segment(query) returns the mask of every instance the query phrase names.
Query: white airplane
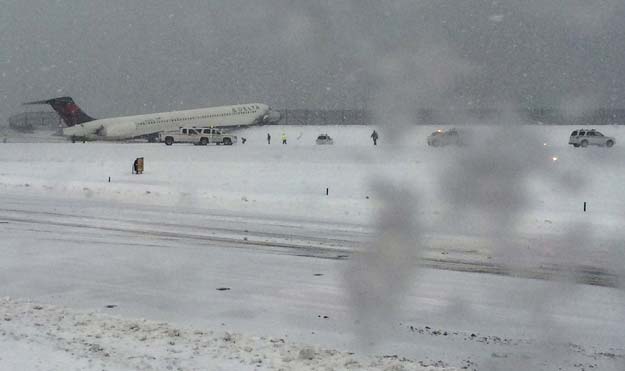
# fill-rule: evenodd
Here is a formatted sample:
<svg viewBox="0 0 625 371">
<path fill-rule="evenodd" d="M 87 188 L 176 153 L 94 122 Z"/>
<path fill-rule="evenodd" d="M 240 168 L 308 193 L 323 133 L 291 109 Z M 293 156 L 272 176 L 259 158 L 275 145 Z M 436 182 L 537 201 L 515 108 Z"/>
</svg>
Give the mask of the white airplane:
<svg viewBox="0 0 625 371">
<path fill-rule="evenodd" d="M 158 113 L 100 119 L 94 119 L 82 111 L 75 103 L 71 97 L 60 97 L 41 101 L 28 102 L 23 104 L 49 104 L 60 115 L 67 127 L 62 130 L 63 135 L 74 141 L 79 140 L 120 140 L 138 138 L 146 138 L 150 141 L 155 141 L 159 132 L 177 130 L 181 127 L 196 127 L 235 128 L 273 123 L 279 121 L 280 113 L 272 110 L 267 104 L 254 103 Z"/>
</svg>

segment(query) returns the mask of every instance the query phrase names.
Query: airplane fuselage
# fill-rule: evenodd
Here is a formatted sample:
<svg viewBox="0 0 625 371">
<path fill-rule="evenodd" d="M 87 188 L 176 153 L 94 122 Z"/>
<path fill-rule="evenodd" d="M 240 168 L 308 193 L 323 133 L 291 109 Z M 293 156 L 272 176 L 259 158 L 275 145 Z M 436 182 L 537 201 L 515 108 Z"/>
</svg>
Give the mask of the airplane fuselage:
<svg viewBox="0 0 625 371">
<path fill-rule="evenodd" d="M 119 140 L 136 138 L 164 131 L 176 130 L 184 126 L 232 128 L 268 123 L 272 117 L 272 110 L 265 104 L 252 103 L 246 104 L 167 112 L 122 117 L 99 119 L 68 127 L 63 129 L 63 136 L 92 140 Z"/>
</svg>

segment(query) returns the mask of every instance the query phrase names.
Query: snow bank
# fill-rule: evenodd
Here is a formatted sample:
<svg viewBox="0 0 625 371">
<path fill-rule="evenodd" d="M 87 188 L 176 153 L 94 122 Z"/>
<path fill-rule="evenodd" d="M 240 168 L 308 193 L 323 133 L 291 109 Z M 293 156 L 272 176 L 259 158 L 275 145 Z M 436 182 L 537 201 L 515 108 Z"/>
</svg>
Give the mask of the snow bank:
<svg viewBox="0 0 625 371">
<path fill-rule="evenodd" d="M 389 371 L 410 370 L 457 370 L 446 366 L 441 362 L 429 365 L 393 355 L 372 357 L 363 357 L 356 354 L 292 343 L 285 339 L 248 336 L 244 334 L 199 329 L 175 328 L 167 323 L 138 319 L 121 318 L 94 312 L 78 311 L 58 306 L 45 305 L 5 298 L 0 300 L 0 306 L 2 314 L 0 330 L 0 369 L 7 370 L 103 370 L 249 370 L 385 370 Z"/>
</svg>

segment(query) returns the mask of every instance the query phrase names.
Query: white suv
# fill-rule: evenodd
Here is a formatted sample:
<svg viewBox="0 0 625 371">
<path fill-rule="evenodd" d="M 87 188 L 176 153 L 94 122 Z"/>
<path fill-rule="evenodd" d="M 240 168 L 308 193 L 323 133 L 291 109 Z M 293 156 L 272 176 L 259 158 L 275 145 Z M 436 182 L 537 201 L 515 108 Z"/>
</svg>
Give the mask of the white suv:
<svg viewBox="0 0 625 371">
<path fill-rule="evenodd" d="M 575 147 L 586 147 L 589 145 L 593 145 L 611 147 L 615 144 L 615 138 L 606 136 L 599 132 L 594 129 L 580 129 L 572 132 L 570 136 L 569 143 Z"/>
</svg>

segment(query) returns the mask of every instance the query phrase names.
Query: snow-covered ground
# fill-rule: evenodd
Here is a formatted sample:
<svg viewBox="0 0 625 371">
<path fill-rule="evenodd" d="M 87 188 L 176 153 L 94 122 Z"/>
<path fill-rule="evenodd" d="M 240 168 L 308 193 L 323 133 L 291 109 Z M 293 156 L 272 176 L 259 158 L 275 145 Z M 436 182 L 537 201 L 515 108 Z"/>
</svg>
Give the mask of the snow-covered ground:
<svg viewBox="0 0 625 371">
<path fill-rule="evenodd" d="M 379 146 L 372 146 L 369 127 L 265 127 L 241 130 L 248 143 L 229 147 L 130 143 L 0 143 L 0 295 L 14 298 L 0 301 L 6 319 L 0 324 L 0 369 L 388 369 L 583 369 L 622 370 L 625 365 L 625 300 L 620 282 L 624 266 L 625 178 L 625 128 L 599 128 L 618 140 L 614 148 L 575 149 L 567 145 L 570 127 L 527 126 L 520 134 L 510 128 L 476 127 L 471 130 L 472 144 L 464 147 L 428 148 L 424 139 L 435 127 L 415 127 L 398 133 L 381 130 Z M 333 146 L 315 146 L 316 135 L 325 131 L 336 140 Z M 145 173 L 130 174 L 135 157 L 145 158 Z M 283 129 L 288 136 L 288 145 L 278 143 Z M 491 134 L 497 130 L 512 133 L 512 138 Z M 267 131 L 273 136 L 271 146 L 266 143 Z"/>
<path fill-rule="evenodd" d="M 1 363 L 6 370 L 96 369 L 119 370 L 148 370 L 152 369 L 191 370 L 266 370 L 287 369 L 302 370 L 331 369 L 375 370 L 380 369 L 425 370 L 430 368 L 426 363 L 401 359 L 397 356 L 355 357 L 353 353 L 308 346 L 295 345 L 283 338 L 252 337 L 226 331 L 178 329 L 167 323 L 151 321 L 144 319 L 127 319 L 100 313 L 75 311 L 60 307 L 4 299 L 0 301 L 4 314 L 0 343 L 3 350 Z M 432 367 L 441 370 L 452 368 Z"/>
</svg>

